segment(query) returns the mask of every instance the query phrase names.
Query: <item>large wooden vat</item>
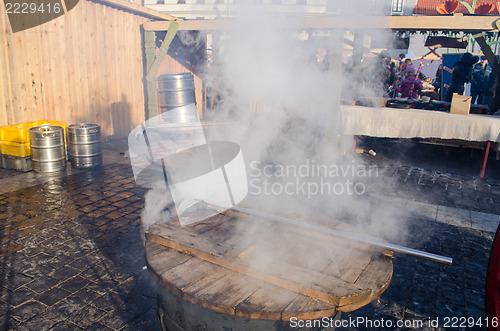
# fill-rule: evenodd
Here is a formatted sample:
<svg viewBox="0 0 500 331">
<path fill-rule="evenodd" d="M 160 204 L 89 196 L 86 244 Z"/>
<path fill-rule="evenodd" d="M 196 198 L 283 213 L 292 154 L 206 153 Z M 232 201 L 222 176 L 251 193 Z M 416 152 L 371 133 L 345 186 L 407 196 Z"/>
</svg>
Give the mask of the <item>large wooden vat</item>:
<svg viewBox="0 0 500 331">
<path fill-rule="evenodd" d="M 159 285 L 159 316 L 164 330 L 280 330 L 297 329 L 298 321 L 318 321 L 317 325 L 335 326 L 341 312 L 353 311 L 373 301 L 388 287 L 393 271 L 391 258 L 361 246 L 354 247 L 344 240 L 295 228 L 230 211 L 226 212 L 203 221 L 182 227 L 176 220 L 151 226 L 146 233 L 146 255 L 149 269 Z M 329 220 L 329 226 L 344 231 L 347 225 Z M 326 225 L 316 220 L 316 224 Z"/>
</svg>

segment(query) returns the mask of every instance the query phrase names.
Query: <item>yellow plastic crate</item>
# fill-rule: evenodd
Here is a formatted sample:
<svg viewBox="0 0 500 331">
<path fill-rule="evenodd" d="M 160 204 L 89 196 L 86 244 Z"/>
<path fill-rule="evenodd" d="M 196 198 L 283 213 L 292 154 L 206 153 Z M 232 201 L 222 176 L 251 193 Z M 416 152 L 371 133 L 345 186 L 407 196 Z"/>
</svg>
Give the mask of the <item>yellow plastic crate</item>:
<svg viewBox="0 0 500 331">
<path fill-rule="evenodd" d="M 31 150 L 30 143 L 19 143 L 7 141 L 0 141 L 0 153 L 4 155 L 16 156 L 17 157 L 26 157 L 31 156 Z"/>
<path fill-rule="evenodd" d="M 59 126 L 64 128 L 65 135 L 67 135 L 67 128 L 68 126 L 66 122 L 45 120 L 39 120 L 41 121 L 36 121 L 19 124 L 9 125 L 0 127 L 0 140 L 18 143 L 30 143 L 29 133 L 29 129 L 33 127 L 45 125 Z"/>
<path fill-rule="evenodd" d="M 29 130 L 28 123 L 21 124 L 9 125 L 0 127 L 0 140 L 4 141 L 17 142 L 22 143 L 29 142 Z"/>
</svg>

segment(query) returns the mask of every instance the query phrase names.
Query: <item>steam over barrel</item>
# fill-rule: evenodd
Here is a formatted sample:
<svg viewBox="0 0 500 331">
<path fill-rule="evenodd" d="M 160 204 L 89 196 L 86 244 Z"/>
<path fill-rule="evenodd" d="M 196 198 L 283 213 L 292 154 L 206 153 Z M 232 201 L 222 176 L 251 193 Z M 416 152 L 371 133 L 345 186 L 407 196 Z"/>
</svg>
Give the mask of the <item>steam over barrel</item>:
<svg viewBox="0 0 500 331">
<path fill-rule="evenodd" d="M 64 131 L 63 127 L 55 126 L 38 126 L 29 129 L 30 138 L 31 156 L 33 167 L 34 172 L 57 172 L 65 169 L 66 165 L 66 155 Z"/>
<path fill-rule="evenodd" d="M 74 167 L 81 168 L 97 167 L 102 165 L 101 134 L 100 126 L 96 124 L 81 123 L 77 124 L 73 124 L 68 127 L 68 154 L 69 160 Z"/>
</svg>

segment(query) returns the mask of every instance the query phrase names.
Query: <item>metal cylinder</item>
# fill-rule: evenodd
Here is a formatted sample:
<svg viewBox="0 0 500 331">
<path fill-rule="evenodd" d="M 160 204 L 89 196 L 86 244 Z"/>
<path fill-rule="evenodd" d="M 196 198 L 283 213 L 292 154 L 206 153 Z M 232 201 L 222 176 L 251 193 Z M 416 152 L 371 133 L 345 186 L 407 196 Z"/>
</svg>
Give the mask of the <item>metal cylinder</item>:
<svg viewBox="0 0 500 331">
<path fill-rule="evenodd" d="M 416 257 L 448 265 L 451 265 L 453 261 L 452 258 L 447 257 L 410 248 L 385 242 L 368 237 L 355 235 L 316 225 L 302 222 L 287 218 L 262 212 L 255 210 L 237 206 L 232 206 L 231 208 L 237 211 L 251 215 L 266 218 L 307 229 L 313 230 L 346 239 L 352 240 L 366 244 L 370 246 Z"/>
<path fill-rule="evenodd" d="M 191 104 L 196 104 L 195 96 L 194 77 L 191 73 L 177 73 L 173 74 L 160 75 L 158 78 L 158 95 L 159 105 L 162 112 Z"/>
<path fill-rule="evenodd" d="M 36 127 L 30 128 L 29 132 L 30 138 L 31 156 L 34 172 L 46 172 L 48 173 L 61 171 L 65 169 L 66 165 L 66 155 L 64 131 L 63 127 L 55 126 L 40 126 Z"/>
<path fill-rule="evenodd" d="M 100 126 L 96 124 L 82 123 L 73 124 L 68 127 L 68 157 L 73 167 L 80 168 L 87 168 L 101 166 L 102 162 L 101 133 Z"/>
</svg>

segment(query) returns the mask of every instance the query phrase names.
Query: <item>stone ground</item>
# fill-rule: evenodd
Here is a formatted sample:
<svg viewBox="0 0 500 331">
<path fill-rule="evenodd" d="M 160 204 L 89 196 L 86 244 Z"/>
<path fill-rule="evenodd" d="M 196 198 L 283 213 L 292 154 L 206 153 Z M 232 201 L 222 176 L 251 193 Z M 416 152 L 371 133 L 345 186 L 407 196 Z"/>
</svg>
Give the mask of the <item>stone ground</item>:
<svg viewBox="0 0 500 331">
<path fill-rule="evenodd" d="M 103 144 L 104 165 L 101 169 L 75 170 L 69 166 L 63 175 L 48 175 L 0 169 L 0 330 L 160 330 L 156 315 L 156 298 L 155 285 L 145 265 L 140 216 L 146 190 L 135 185 L 129 162 L 121 153 L 128 149 L 124 140 Z M 453 266 L 447 266 L 399 254 L 394 256 L 394 275 L 390 286 L 380 299 L 352 313 L 343 314 L 342 319 L 346 321 L 364 318 L 359 324 L 339 328 L 343 330 L 371 329 L 370 323 L 383 329 L 445 329 L 445 321 L 452 318 L 469 318 L 462 329 L 482 330 L 477 321 L 484 316 L 484 283 L 490 247 L 500 219 L 500 168 L 494 154 L 490 156 L 485 179 L 479 179 L 480 151 L 419 144 L 414 141 L 399 141 L 370 139 L 363 143 L 377 152 L 377 156 L 363 155 L 365 162 L 376 165 L 388 184 L 379 185 L 375 179 L 367 185 L 370 194 L 379 198 L 383 203 L 405 209 L 408 215 L 401 220 L 410 234 L 403 243 L 407 246 L 454 258 Z M 397 328 L 396 323 L 407 323 L 405 328 Z"/>
</svg>

